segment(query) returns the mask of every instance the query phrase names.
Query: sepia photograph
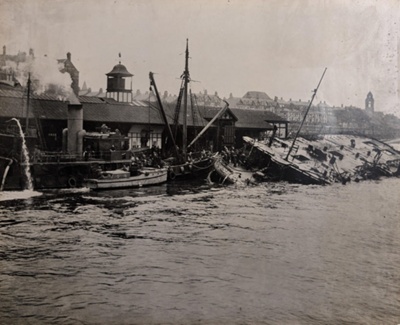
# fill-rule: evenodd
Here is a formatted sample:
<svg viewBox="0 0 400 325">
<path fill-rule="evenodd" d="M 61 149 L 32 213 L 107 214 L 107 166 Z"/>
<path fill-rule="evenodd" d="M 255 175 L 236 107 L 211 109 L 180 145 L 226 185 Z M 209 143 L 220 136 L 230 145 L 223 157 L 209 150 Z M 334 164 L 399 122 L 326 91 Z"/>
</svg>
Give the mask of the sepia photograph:
<svg viewBox="0 0 400 325">
<path fill-rule="evenodd" d="M 400 0 L 0 0 L 0 325 L 309 325 L 344 324 L 399 325 L 400 317 Z"/>
</svg>

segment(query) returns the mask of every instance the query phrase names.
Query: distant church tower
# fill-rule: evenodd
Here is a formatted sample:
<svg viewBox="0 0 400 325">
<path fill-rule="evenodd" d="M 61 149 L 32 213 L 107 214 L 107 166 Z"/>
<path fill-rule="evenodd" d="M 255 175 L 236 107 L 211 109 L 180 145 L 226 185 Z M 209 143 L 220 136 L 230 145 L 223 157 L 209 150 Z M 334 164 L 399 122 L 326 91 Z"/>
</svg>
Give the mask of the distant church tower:
<svg viewBox="0 0 400 325">
<path fill-rule="evenodd" d="M 107 73 L 107 89 L 106 98 L 112 98 L 119 102 L 132 102 L 133 97 L 132 90 L 132 78 L 133 74 L 129 73 L 126 67 L 120 63 L 114 66 L 111 72 Z M 125 78 L 131 78 L 130 88 L 126 88 L 125 82 Z"/>
<path fill-rule="evenodd" d="M 365 100 L 365 110 L 372 115 L 374 112 L 374 99 L 372 94 L 371 91 L 367 94 L 367 96 Z"/>
</svg>

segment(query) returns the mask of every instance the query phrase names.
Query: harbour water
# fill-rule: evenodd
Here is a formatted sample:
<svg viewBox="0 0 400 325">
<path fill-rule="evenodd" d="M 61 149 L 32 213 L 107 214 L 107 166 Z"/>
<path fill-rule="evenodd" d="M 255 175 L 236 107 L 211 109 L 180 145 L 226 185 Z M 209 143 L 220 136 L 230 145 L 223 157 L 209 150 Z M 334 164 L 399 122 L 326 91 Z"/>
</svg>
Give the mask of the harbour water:
<svg viewBox="0 0 400 325">
<path fill-rule="evenodd" d="M 179 183 L 141 189 L 90 192 L 85 190 L 65 191 L 47 191 L 33 197 L 0 201 L 0 324 L 399 324 L 400 318 L 400 178 L 375 181 L 328 186 L 308 186 L 283 183 L 268 183 L 244 188 L 214 187 L 201 183 Z"/>
</svg>

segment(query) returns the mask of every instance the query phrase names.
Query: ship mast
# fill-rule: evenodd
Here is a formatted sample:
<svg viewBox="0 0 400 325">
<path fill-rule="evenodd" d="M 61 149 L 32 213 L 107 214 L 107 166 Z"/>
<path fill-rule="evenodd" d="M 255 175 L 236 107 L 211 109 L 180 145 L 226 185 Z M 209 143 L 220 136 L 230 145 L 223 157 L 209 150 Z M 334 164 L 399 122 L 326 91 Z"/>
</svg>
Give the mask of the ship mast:
<svg viewBox="0 0 400 325">
<path fill-rule="evenodd" d="M 186 161 L 187 153 L 187 114 L 188 92 L 188 84 L 190 80 L 190 77 L 188 67 L 189 52 L 188 45 L 188 39 L 187 39 L 185 55 L 185 69 L 183 74 L 182 77 L 184 81 L 184 105 L 183 110 L 182 139 L 182 151 L 183 157 Z"/>
<path fill-rule="evenodd" d="M 310 102 L 304 115 L 303 119 L 299 128 L 294 138 L 291 146 L 285 159 L 286 160 L 288 161 L 290 155 L 301 130 L 310 109 L 313 101 L 315 97 L 323 78 L 327 69 L 326 67 L 319 82 L 316 89 L 313 90 L 313 94 Z"/>
<path fill-rule="evenodd" d="M 153 87 L 157 100 L 161 114 L 161 116 L 167 129 L 169 135 L 173 144 L 175 155 L 178 159 L 179 155 L 175 141 L 174 136 L 170 127 L 161 99 L 155 82 L 154 77 L 152 72 L 149 73 L 150 83 L 150 88 Z"/>
</svg>

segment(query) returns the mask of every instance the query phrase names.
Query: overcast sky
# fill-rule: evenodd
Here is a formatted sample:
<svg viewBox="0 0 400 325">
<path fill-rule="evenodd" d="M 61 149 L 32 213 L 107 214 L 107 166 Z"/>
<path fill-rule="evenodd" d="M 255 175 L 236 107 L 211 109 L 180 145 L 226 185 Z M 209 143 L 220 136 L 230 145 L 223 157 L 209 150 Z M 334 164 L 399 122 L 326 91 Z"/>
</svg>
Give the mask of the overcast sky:
<svg viewBox="0 0 400 325">
<path fill-rule="evenodd" d="M 149 89 L 148 72 L 154 71 L 158 88 L 174 94 L 178 93 L 180 85 L 179 79 L 184 67 L 185 38 L 189 38 L 190 58 L 189 68 L 192 79 L 191 87 L 194 92 L 207 90 L 209 94 L 217 91 L 220 97 L 228 97 L 231 92 L 236 97 L 241 97 L 249 90 L 264 91 L 272 98 L 276 96 L 294 100 L 308 100 L 326 66 L 328 70 L 317 97 L 317 101 L 325 101 L 332 105 L 355 105 L 364 108 L 364 100 L 369 90 L 374 94 L 376 110 L 394 113 L 399 110 L 399 34 L 400 0 L 394 0 L 246 0 L 60 0 L 0 0 L 0 27 L 1 39 L 7 47 L 7 53 L 12 54 L 33 48 L 37 57 L 47 56 L 51 61 L 65 57 L 68 51 L 72 53 L 72 61 L 80 72 L 80 87 L 85 80 L 87 85 L 93 89 L 106 88 L 106 74 L 118 61 L 118 53 L 122 53 L 122 62 L 133 75 L 133 90 L 139 89 L 143 92 Z"/>
</svg>

